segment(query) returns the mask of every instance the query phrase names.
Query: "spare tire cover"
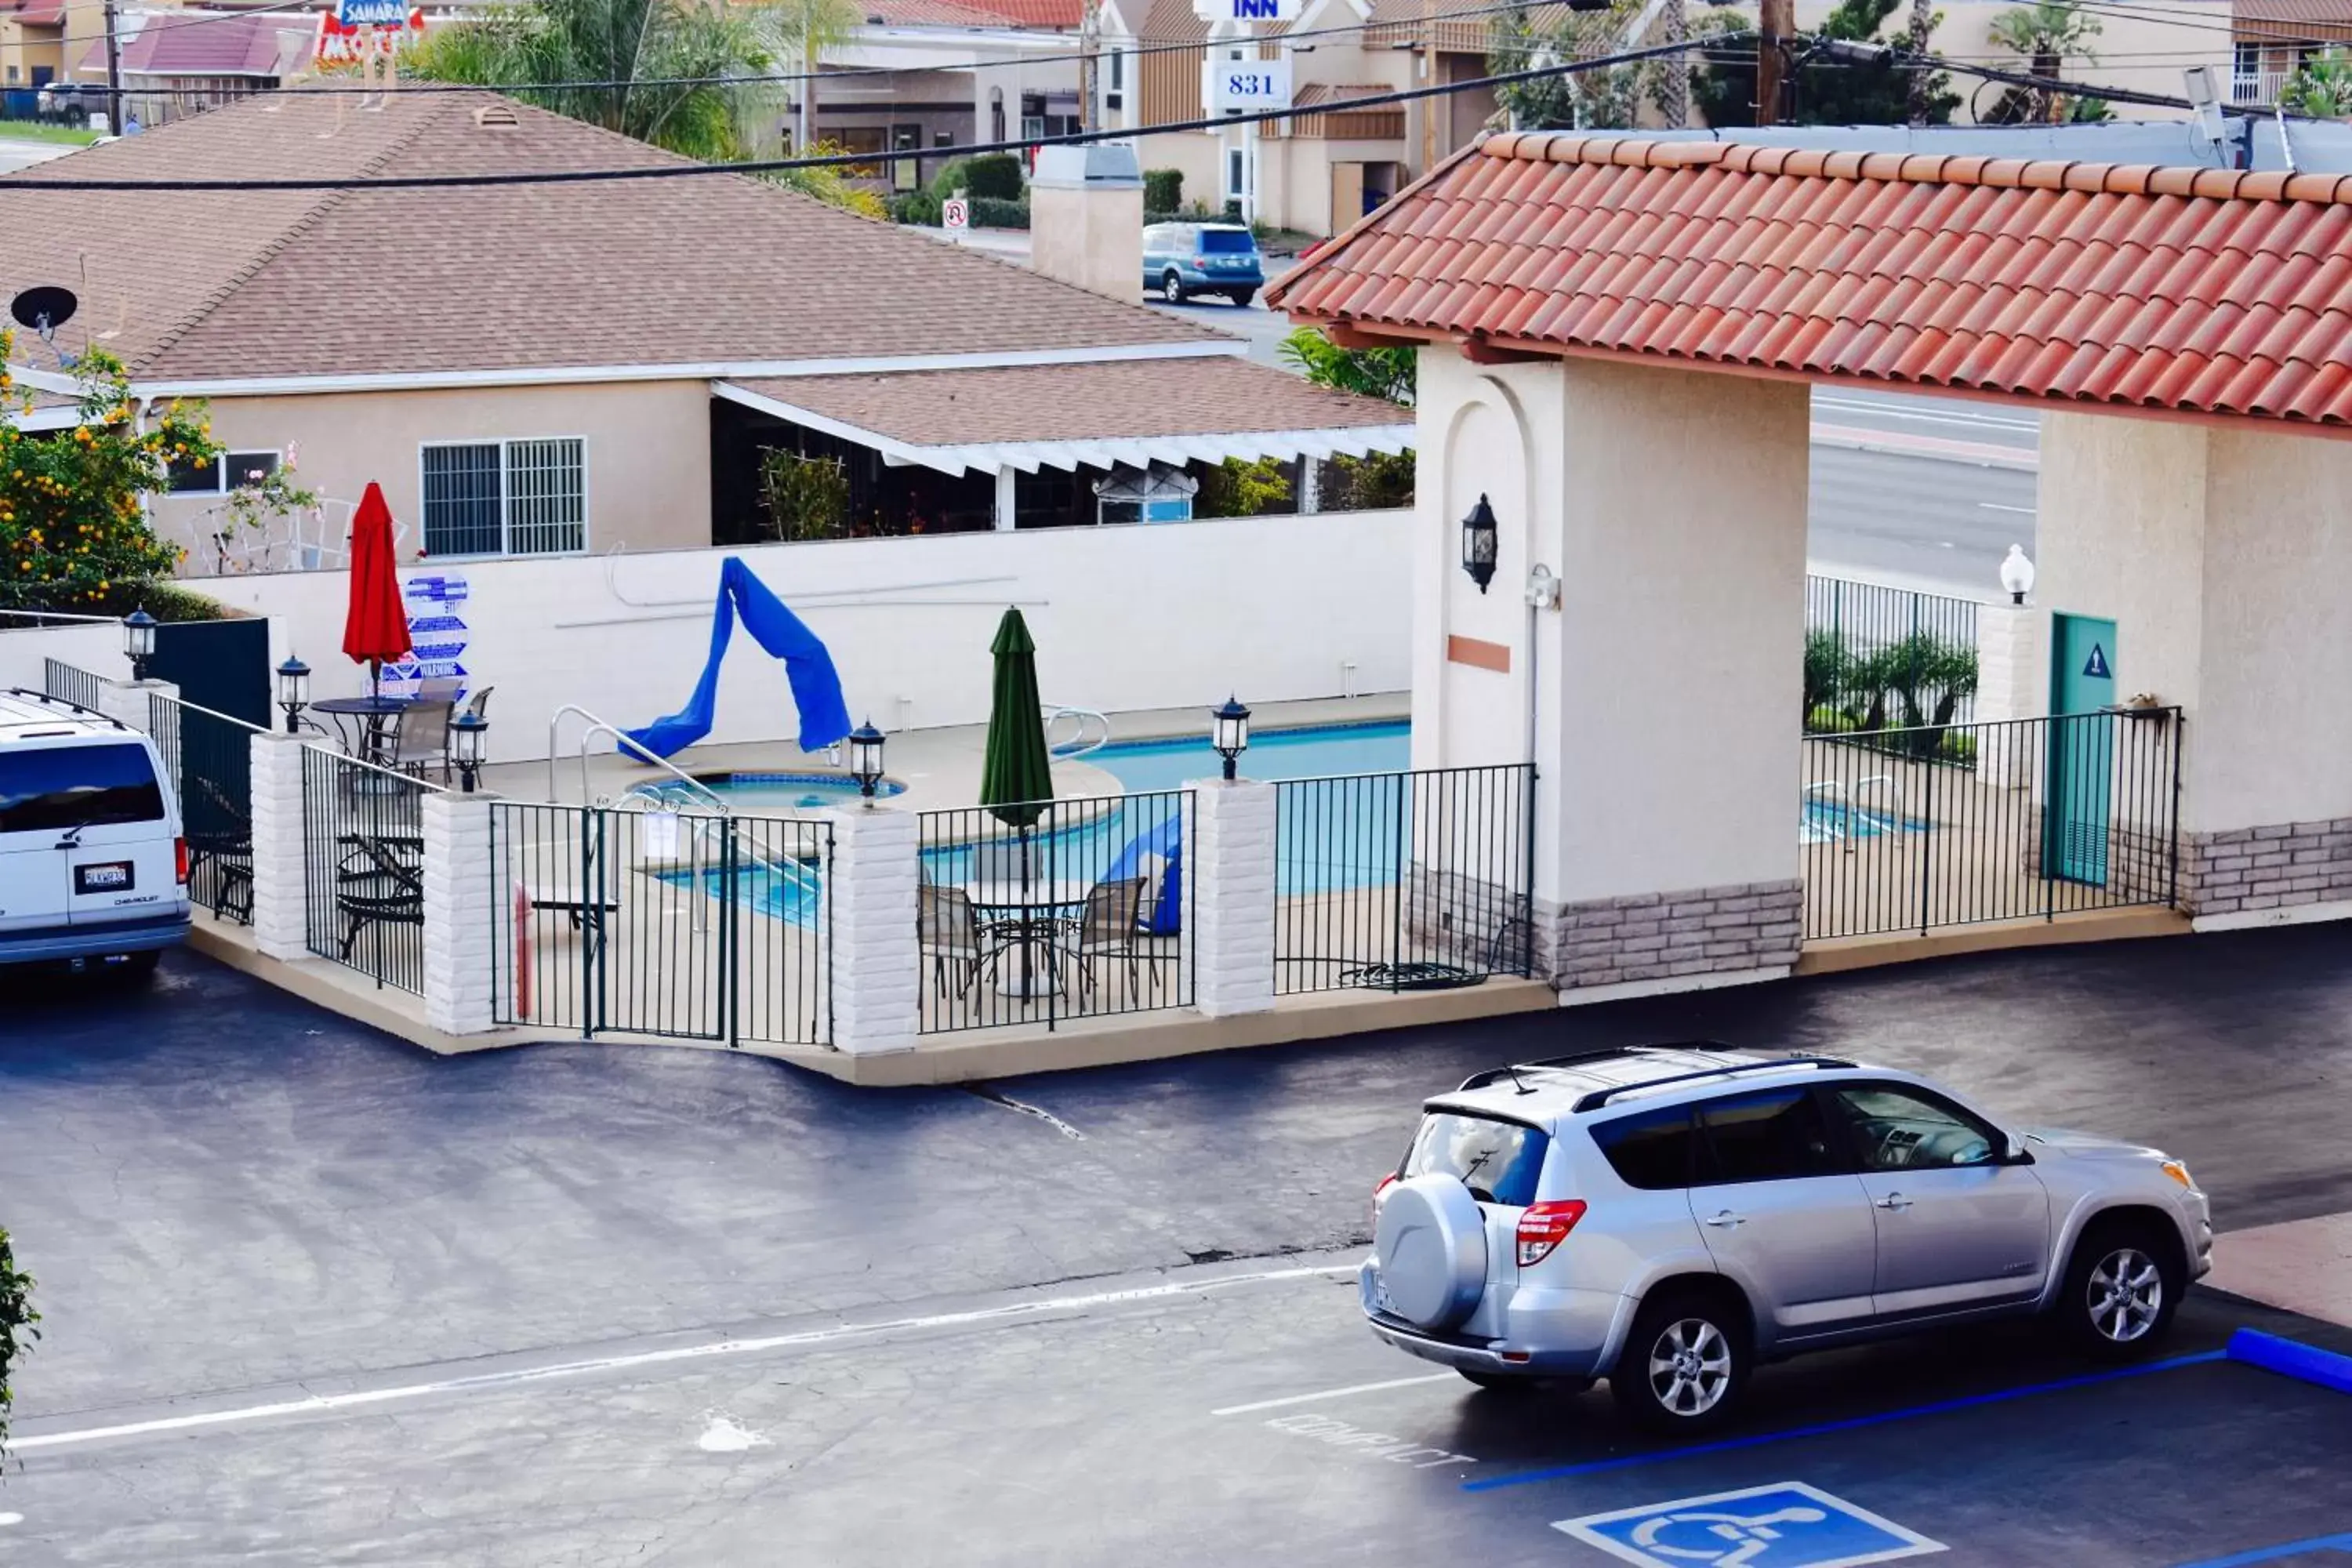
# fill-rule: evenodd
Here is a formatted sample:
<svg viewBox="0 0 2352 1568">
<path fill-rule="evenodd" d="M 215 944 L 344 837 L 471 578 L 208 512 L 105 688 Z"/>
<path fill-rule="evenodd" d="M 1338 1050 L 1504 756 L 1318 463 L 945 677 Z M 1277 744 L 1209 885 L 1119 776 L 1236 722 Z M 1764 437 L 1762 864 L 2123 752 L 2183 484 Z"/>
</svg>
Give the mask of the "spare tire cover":
<svg viewBox="0 0 2352 1568">
<path fill-rule="evenodd" d="M 1375 1245 L 1381 1279 L 1391 1304 L 1401 1316 L 1427 1329 L 1448 1329 L 1468 1318 L 1480 1300 L 1486 1279 L 1487 1249 L 1483 1212 L 1460 1181 L 1452 1175 L 1430 1173 L 1396 1183 L 1386 1191 L 1376 1224 Z"/>
</svg>

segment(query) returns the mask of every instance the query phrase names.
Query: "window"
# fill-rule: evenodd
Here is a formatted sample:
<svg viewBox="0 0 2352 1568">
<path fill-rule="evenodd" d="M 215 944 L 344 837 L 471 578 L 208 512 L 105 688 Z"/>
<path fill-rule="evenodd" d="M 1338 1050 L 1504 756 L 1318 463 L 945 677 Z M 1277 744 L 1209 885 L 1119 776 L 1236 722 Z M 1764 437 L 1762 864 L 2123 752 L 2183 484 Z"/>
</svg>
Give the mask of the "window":
<svg viewBox="0 0 2352 1568">
<path fill-rule="evenodd" d="M 63 832 L 71 828 L 162 820 L 165 816 L 159 784 L 144 747 L 135 743 L 111 742 L 84 746 L 0 750 L 0 834 L 25 832 Z"/>
<path fill-rule="evenodd" d="M 1400 1174 L 1406 1178 L 1435 1173 L 1454 1175 L 1478 1200 L 1521 1207 L 1532 1204 L 1549 1139 L 1541 1131 L 1521 1124 L 1460 1113 L 1449 1112 L 1425 1115 Z"/>
<path fill-rule="evenodd" d="M 1790 1179 L 1838 1173 L 1843 1168 L 1831 1143 L 1828 1128 L 1817 1101 L 1808 1087 L 1756 1091 L 1706 1101 L 1696 1109 L 1705 1135 L 1699 1152 L 1698 1184 Z"/>
<path fill-rule="evenodd" d="M 426 445 L 420 450 L 425 547 L 428 556 L 560 553 L 584 550 L 584 442 L 577 437 Z"/>
<path fill-rule="evenodd" d="M 1188 496 L 1141 500 L 1105 500 L 1098 504 L 1098 521 L 1103 524 L 1165 523 L 1189 521 L 1192 514 L 1192 499 Z"/>
<path fill-rule="evenodd" d="M 278 470 L 282 459 L 277 451 L 229 451 L 220 458 L 200 462 L 174 460 L 168 465 L 167 491 L 172 494 L 223 494 L 225 473 L 230 487 L 243 487 L 259 483 Z"/>
<path fill-rule="evenodd" d="M 1630 1185 L 1643 1190 L 1670 1190 L 1692 1185 L 1693 1132 L 1688 1107 L 1679 1106 L 1643 1112 L 1591 1126 L 1591 1135 L 1618 1175 Z"/>
<path fill-rule="evenodd" d="M 2006 1141 L 1992 1129 L 1945 1101 L 1915 1089 L 1881 1085 L 1840 1086 L 1832 1092 L 1864 1169 L 1871 1171 L 1939 1169 L 1994 1163 L 2006 1150 Z"/>
<path fill-rule="evenodd" d="M 1198 240 L 1200 249 L 1206 254 L 1249 254 L 1255 251 L 1254 237 L 1247 230 L 1226 228 L 1207 228 L 1200 231 Z"/>
</svg>

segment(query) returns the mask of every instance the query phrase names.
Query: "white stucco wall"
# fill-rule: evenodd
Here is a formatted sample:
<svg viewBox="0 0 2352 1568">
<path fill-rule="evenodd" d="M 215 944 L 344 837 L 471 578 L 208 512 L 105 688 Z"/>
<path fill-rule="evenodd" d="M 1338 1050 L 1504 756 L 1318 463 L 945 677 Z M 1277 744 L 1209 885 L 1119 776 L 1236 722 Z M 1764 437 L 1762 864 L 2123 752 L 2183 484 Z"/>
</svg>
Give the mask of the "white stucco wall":
<svg viewBox="0 0 2352 1568">
<path fill-rule="evenodd" d="M 1004 606 L 1018 604 L 1034 634 L 1045 700 L 1108 710 L 1215 704 L 1232 691 L 1253 702 L 1332 696 L 1405 689 L 1408 683 L 1408 516 L 1402 513 L 1337 513 L 1139 526 L 761 546 L 735 552 L 829 645 L 853 714 L 892 731 L 984 721 L 990 699 L 990 641 Z M 706 659 L 719 569 L 728 552 L 703 550 L 599 558 L 465 563 L 470 684 L 493 687 L 491 753 L 499 762 L 545 755 L 548 719 L 564 703 L 580 703 L 622 725 L 640 725 L 682 706 Z M 338 652 L 347 577 L 338 572 L 218 578 L 191 585 L 272 619 L 273 660 L 297 650 L 314 668 L 317 697 L 362 690 L 365 678 Z M 720 685 L 715 742 L 789 737 L 797 725 L 781 668 L 739 630 Z"/>
<path fill-rule="evenodd" d="M 52 624 L 37 626 L 8 617 L 0 617 L 0 689 L 19 688 L 38 692 L 44 689 L 45 659 L 54 658 L 117 682 L 130 680 L 130 666 L 121 652 L 122 635 L 119 625 Z"/>
</svg>

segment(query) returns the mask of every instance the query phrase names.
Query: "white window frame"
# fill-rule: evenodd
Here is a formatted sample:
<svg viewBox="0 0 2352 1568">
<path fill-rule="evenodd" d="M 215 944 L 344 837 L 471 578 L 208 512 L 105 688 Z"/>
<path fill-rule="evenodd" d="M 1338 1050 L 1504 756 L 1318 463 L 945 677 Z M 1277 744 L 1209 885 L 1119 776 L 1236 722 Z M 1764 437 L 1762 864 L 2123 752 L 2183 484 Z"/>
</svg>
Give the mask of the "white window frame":
<svg viewBox="0 0 2352 1568">
<path fill-rule="evenodd" d="M 171 486 L 168 470 L 164 486 L 157 494 L 164 500 L 224 496 L 241 487 L 232 485 L 227 481 L 232 459 L 238 458 L 267 457 L 272 458 L 277 466 L 272 472 L 284 471 L 285 456 L 282 449 L 239 447 L 224 449 L 215 460 L 215 483 L 212 488 L 175 489 Z"/>
<path fill-rule="evenodd" d="M 563 433 L 515 437 L 486 436 L 428 440 L 418 443 L 416 538 L 431 560 L 559 559 L 590 554 L 593 539 L 590 438 L 583 433 Z M 496 552 L 437 553 L 431 552 L 425 511 L 425 452 L 429 450 L 492 446 L 499 448 L 499 548 Z M 519 444 L 572 440 L 580 446 L 581 542 L 575 550 L 517 552 L 512 549 L 511 482 L 512 448 Z"/>
</svg>

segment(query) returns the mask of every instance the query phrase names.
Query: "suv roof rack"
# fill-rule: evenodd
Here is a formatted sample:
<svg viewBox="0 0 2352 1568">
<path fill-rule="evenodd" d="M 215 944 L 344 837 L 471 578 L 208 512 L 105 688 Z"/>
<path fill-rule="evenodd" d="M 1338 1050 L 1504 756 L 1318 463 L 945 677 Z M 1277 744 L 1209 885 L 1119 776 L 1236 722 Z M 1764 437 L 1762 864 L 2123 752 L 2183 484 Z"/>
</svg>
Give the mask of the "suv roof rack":
<svg viewBox="0 0 2352 1568">
<path fill-rule="evenodd" d="M 71 720 L 110 725 L 118 730 L 129 730 L 129 726 L 120 720 L 100 710 L 77 703 L 68 699 L 40 690 L 16 686 L 0 688 L 0 697 L 23 699 L 44 709 L 66 709 Z"/>
<path fill-rule="evenodd" d="M 1573 1114 L 1604 1107 L 1616 1096 L 1686 1081 L 1800 1067 L 1832 1069 L 1850 1069 L 1858 1064 L 1844 1058 L 1815 1055 L 1798 1055 L 1728 1065 L 1595 1090 L 1580 1097 L 1571 1109 Z"/>
<path fill-rule="evenodd" d="M 1473 1074 L 1457 1088 L 1456 1093 L 1491 1085 L 1525 1071 L 1568 1069 L 1594 1063 L 1654 1053 L 1696 1050 L 1733 1050 L 1737 1047 L 1717 1040 L 1693 1040 L 1687 1041 L 1648 1042 L 1596 1048 L 1552 1058 L 1518 1062 Z"/>
</svg>

